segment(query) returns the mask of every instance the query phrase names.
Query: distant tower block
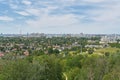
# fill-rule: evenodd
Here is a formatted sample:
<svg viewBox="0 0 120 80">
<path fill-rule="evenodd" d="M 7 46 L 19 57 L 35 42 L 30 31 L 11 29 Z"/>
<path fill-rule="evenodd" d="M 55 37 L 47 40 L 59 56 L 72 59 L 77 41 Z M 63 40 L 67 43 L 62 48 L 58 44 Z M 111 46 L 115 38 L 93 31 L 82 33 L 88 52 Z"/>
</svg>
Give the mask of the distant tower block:
<svg viewBox="0 0 120 80">
<path fill-rule="evenodd" d="M 27 39 L 29 37 L 29 33 L 27 31 Z"/>
</svg>

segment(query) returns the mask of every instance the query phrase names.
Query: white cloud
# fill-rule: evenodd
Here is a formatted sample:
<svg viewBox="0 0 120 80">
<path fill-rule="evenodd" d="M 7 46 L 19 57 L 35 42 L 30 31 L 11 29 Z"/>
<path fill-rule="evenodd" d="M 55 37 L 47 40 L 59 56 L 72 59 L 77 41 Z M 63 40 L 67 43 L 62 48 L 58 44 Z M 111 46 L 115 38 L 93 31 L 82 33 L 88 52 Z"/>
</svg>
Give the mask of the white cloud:
<svg viewBox="0 0 120 80">
<path fill-rule="evenodd" d="M 19 11 L 15 12 L 17 13 L 24 16 L 29 16 L 30 14 L 24 11 Z"/>
<path fill-rule="evenodd" d="M 44 4 L 48 6 L 45 8 L 40 8 L 36 9 L 36 8 L 31 9 L 27 9 L 28 12 L 37 16 L 38 16 L 37 19 L 33 20 L 30 20 L 26 21 L 27 25 L 31 28 L 35 29 L 37 31 L 42 31 L 41 29 L 46 32 L 46 31 L 53 32 L 55 31 L 49 31 L 52 30 L 56 30 L 55 34 L 56 33 L 60 31 L 63 32 L 76 32 L 95 33 L 104 33 L 104 32 L 109 30 L 110 31 L 109 29 L 113 30 L 113 29 L 117 28 L 118 22 L 120 21 L 119 16 L 120 12 L 119 10 L 120 6 L 119 5 L 120 3 L 116 2 L 112 4 L 112 2 L 107 2 L 108 0 L 90 0 L 89 1 L 87 0 L 82 1 L 81 3 L 75 3 L 75 1 L 77 2 L 77 0 L 71 0 L 71 2 L 74 2 L 74 4 L 67 4 L 67 3 L 68 0 L 65 1 L 67 2 L 63 2 L 65 4 L 63 5 L 59 5 L 58 4 L 53 6 L 48 4 Z M 71 13 L 69 10 L 69 13 L 64 13 L 66 14 L 59 12 L 58 8 L 59 9 L 62 9 L 63 12 L 66 11 L 65 7 L 77 6 L 75 5 L 90 6 L 94 6 L 94 9 L 91 9 L 88 7 L 90 9 L 84 10 L 82 8 L 82 12 L 85 14 L 79 14 Z M 53 11 L 55 10 L 58 11 L 59 15 L 57 14 L 53 14 L 55 15 L 48 14 Z M 84 21 L 86 17 L 89 21 Z M 79 10 L 77 7 L 77 11 L 81 10 L 81 7 Z M 82 5 L 83 3 L 87 3 L 83 5 Z M 65 5 L 66 3 L 67 5 L 67 6 Z M 111 26 L 114 25 L 116 26 Z M 60 1 L 62 2 L 62 1 L 64 0 Z M 87 8 L 86 6 L 85 8 Z M 97 3 L 99 4 L 96 4 Z M 46 30 L 47 29 L 49 30 Z"/>
<path fill-rule="evenodd" d="M 0 16 L 0 20 L 3 21 L 13 21 L 14 19 L 10 17 L 6 16 Z"/>
<path fill-rule="evenodd" d="M 102 4 L 97 6 L 102 6 L 102 8 L 100 9 L 90 10 L 85 13 L 90 13 L 87 15 L 89 15 L 91 19 L 96 21 L 97 22 L 108 22 L 106 23 L 110 22 L 108 23 L 113 22 L 118 22 L 118 19 L 120 22 L 120 13 L 119 8 L 120 10 L 120 4 L 119 6 L 120 2 L 113 2 L 115 3 L 111 3 L 107 4 L 107 2 L 105 6 L 105 3 L 103 6 Z"/>
<path fill-rule="evenodd" d="M 19 7 L 17 5 L 13 4 L 9 4 L 12 9 L 17 9 Z"/>
<path fill-rule="evenodd" d="M 94 3 L 98 3 L 108 1 L 106 0 L 83 0 L 83 2 Z"/>
<path fill-rule="evenodd" d="M 26 5 L 31 5 L 32 3 L 31 2 L 27 0 L 23 0 L 22 3 Z"/>
<path fill-rule="evenodd" d="M 26 8 L 25 11 L 31 15 L 35 16 L 40 17 L 44 15 L 47 15 L 54 10 L 58 8 L 53 6 L 49 6 L 45 8 Z"/>
<path fill-rule="evenodd" d="M 5 2 L 10 6 L 11 9 L 18 9 L 19 7 L 19 1 L 17 0 L 9 0 Z"/>
<path fill-rule="evenodd" d="M 52 30 L 52 28 L 56 28 L 56 31 L 60 31 L 60 30 L 65 32 L 66 31 L 73 32 L 77 31 L 78 32 L 83 30 L 83 32 L 99 32 L 106 31 L 109 29 L 117 28 L 117 30 L 119 25 L 120 25 L 119 21 L 120 23 L 120 1 L 116 0 L 9 0 L 10 4 L 7 5 L 10 5 L 13 11 L 9 11 L 3 14 L 5 14 L 15 12 L 13 13 L 21 14 L 14 17 L 18 17 L 24 20 L 23 21 L 24 22 L 26 22 L 28 27 L 27 26 L 26 30 L 29 29 L 34 30 L 34 29 L 39 31 L 41 28 L 44 29 L 49 29 L 46 31 Z M 6 20 L 13 20 L 5 16 L 4 17 L 1 18 L 0 16 L 0 20 L 8 21 Z M 22 18 L 20 17 L 24 16 L 24 19 Z M 4 1 L 5 0 L 0 0 L 0 1 Z M 114 25 L 116 26 L 111 26 Z M 10 15 L 12 14 L 8 14 Z M 33 17 L 30 17 L 31 16 Z M 25 20 L 27 21 L 24 21 Z"/>
<path fill-rule="evenodd" d="M 36 16 L 40 16 L 41 12 L 41 10 L 36 8 L 28 8 L 30 9 L 26 9 L 25 11 L 32 15 Z"/>
<path fill-rule="evenodd" d="M 44 15 L 38 19 L 36 20 L 30 20 L 26 21 L 27 24 L 32 27 L 38 27 L 36 28 L 43 27 L 49 27 L 47 26 L 52 27 L 60 27 L 65 26 L 63 27 L 67 26 L 65 27 L 78 23 L 78 20 L 74 17 L 77 17 L 71 14 L 66 14 L 68 15 L 55 15 L 57 16 Z"/>
</svg>

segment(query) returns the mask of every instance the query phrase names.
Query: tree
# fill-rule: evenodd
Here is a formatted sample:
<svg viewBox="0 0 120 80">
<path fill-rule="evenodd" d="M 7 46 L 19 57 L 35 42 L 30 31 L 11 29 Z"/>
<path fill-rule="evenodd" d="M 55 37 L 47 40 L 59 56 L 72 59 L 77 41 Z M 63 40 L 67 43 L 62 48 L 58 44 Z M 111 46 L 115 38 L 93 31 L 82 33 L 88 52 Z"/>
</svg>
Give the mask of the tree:
<svg viewBox="0 0 120 80">
<path fill-rule="evenodd" d="M 55 49 L 53 52 L 53 53 L 58 54 L 60 53 L 58 49 Z"/>
<path fill-rule="evenodd" d="M 46 55 L 42 55 L 44 56 L 35 57 L 33 61 L 33 65 L 34 64 L 38 65 L 38 63 L 40 67 L 38 67 L 37 71 L 39 72 L 35 74 L 36 77 L 40 76 L 39 77 L 41 76 L 42 77 L 37 80 L 62 80 L 62 68 L 60 64 L 59 59 L 57 59 L 55 55 L 48 55 L 50 56 Z"/>
<path fill-rule="evenodd" d="M 53 49 L 51 48 L 49 48 L 48 51 L 49 54 L 52 54 L 53 53 Z"/>
<path fill-rule="evenodd" d="M 91 47 L 89 50 L 88 48 L 88 53 L 91 54 L 93 54 L 94 51 Z"/>
<path fill-rule="evenodd" d="M 0 76 L 0 79 L 3 80 L 31 80 L 29 79 L 30 77 L 31 75 L 32 77 L 31 71 L 30 73 L 31 68 L 30 64 L 26 61 L 22 60 L 18 60 L 14 61 L 10 61 L 6 63 L 2 69 Z"/>
</svg>

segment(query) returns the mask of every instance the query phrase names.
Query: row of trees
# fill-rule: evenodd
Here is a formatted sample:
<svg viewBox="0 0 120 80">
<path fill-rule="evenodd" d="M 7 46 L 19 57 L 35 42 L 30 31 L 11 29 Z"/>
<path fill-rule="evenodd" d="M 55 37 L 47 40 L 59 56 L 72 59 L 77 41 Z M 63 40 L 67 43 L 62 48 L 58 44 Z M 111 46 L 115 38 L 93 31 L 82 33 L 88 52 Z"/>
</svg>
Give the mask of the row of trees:
<svg viewBox="0 0 120 80">
<path fill-rule="evenodd" d="M 68 55 L 64 57 L 61 55 L 60 54 L 58 55 L 50 54 L 52 55 L 42 55 L 36 56 L 32 55 L 25 58 L 20 59 L 22 58 L 16 59 L 18 58 L 12 59 L 5 59 L 5 58 L 0 60 L 0 80 L 120 80 L 120 67 L 119 69 L 120 63 L 120 52 L 116 52 L 118 53 L 111 54 L 107 56 L 103 55 L 102 56 L 95 54 L 74 55 L 72 56 Z"/>
</svg>

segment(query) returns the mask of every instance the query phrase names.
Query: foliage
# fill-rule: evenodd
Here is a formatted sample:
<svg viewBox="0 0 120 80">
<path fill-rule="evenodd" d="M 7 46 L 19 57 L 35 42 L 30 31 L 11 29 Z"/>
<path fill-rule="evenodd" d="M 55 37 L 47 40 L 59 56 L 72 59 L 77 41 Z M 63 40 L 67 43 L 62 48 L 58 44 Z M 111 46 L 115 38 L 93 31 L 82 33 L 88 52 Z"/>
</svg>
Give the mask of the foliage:
<svg viewBox="0 0 120 80">
<path fill-rule="evenodd" d="M 1 54 L 6 54 L 2 57 L 0 57 L 0 80 L 120 80 L 120 49 L 113 46 L 115 44 L 108 44 L 113 47 L 106 48 L 96 49 L 98 50 L 91 48 L 85 48 L 88 39 L 84 38 L 78 38 L 62 37 L 54 38 L 56 37 L 50 38 L 21 38 L 11 38 L 7 37 L 9 38 L 1 38 L 0 41 L 1 47 L 0 45 L 0 50 Z M 91 40 L 99 41 L 100 38 L 93 37 Z M 30 55 L 26 56 L 22 53 L 26 51 L 30 53 L 28 54 Z M 87 50 L 89 54 L 85 53 Z M 82 49 L 83 53 L 80 53 Z M 82 48 L 81 50 L 81 46 L 82 44 Z"/>
</svg>

